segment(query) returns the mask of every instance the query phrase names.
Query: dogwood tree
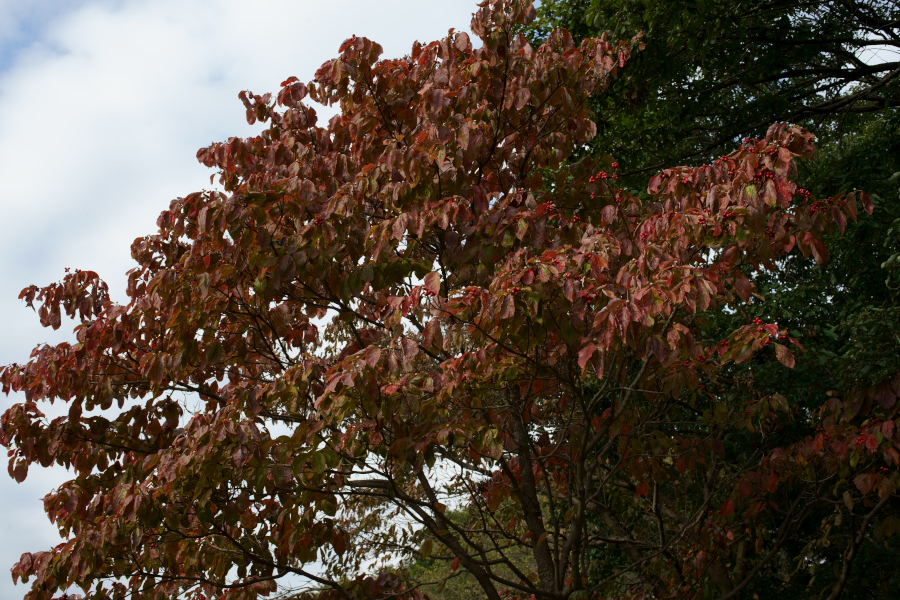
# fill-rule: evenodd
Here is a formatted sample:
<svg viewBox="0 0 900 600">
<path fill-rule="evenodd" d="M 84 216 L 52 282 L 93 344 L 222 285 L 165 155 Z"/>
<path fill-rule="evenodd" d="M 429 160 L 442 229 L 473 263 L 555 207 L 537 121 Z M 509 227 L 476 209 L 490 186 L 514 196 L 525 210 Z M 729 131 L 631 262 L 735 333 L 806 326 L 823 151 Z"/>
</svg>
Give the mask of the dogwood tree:
<svg viewBox="0 0 900 600">
<path fill-rule="evenodd" d="M 715 311 L 742 311 L 759 300 L 752 277 L 792 251 L 827 261 L 822 235 L 873 207 L 862 191 L 818 199 L 794 184 L 795 161 L 814 154 L 813 138 L 798 127 L 779 125 L 706 166 L 669 168 L 651 179 L 646 192 L 620 188 L 613 159 L 572 158 L 596 133 L 584 102 L 617 75 L 641 41 L 595 38 L 576 46 L 562 29 L 533 49 L 516 30 L 534 16 L 526 0 L 485 0 L 473 18 L 471 31 L 413 48 L 409 56 L 387 60 L 373 41 L 352 36 L 308 84 L 289 77 L 276 96 L 241 93 L 248 121 L 267 124 L 259 136 L 215 144 L 198 152 L 199 161 L 217 169 L 225 192 L 203 191 L 176 200 L 158 217 L 158 233 L 134 241 L 127 304 L 113 303 L 97 273 L 75 270 L 58 283 L 21 292 L 46 327 L 60 328 L 64 314 L 77 320 L 77 343 L 36 347 L 29 361 L 0 369 L 3 390 L 24 395 L 1 419 L 11 476 L 21 482 L 32 465 L 65 465 L 74 477 L 43 500 L 64 541 L 52 550 L 23 554 L 12 577 L 32 582 L 27 600 L 50 600 L 77 586 L 85 598 L 251 599 L 263 595 L 335 598 L 423 597 L 436 582 L 415 580 L 396 565 L 409 555 L 449 563 L 449 578 L 467 572 L 488 598 L 665 597 L 739 597 L 789 549 L 802 560 L 816 560 L 823 548 L 840 543 L 842 576 L 831 597 L 840 595 L 856 555 L 875 527 L 889 535 L 899 522 L 888 514 L 897 483 L 896 384 L 832 394 L 814 414 L 793 410 L 789 396 L 719 393 L 716 378 L 761 360 L 777 360 L 791 369 L 800 344 L 774 323 L 752 320 L 717 340 L 704 336 L 704 318 Z M 306 98 L 340 108 L 325 127 Z M 60 401 L 68 415 L 49 419 L 41 407 Z M 804 430 L 790 439 L 781 434 L 787 423 Z M 819 518 L 813 536 L 802 526 Z"/>
</svg>

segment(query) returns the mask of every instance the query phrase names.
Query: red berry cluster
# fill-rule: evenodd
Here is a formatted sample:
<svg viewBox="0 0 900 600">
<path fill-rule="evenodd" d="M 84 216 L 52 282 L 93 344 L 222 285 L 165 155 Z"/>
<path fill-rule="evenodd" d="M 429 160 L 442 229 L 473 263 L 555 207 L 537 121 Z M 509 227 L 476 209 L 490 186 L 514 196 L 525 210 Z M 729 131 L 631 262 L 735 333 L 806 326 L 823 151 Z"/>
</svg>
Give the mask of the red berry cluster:
<svg viewBox="0 0 900 600">
<path fill-rule="evenodd" d="M 756 325 L 760 325 L 764 322 L 758 317 L 753 319 L 753 324 Z"/>
<path fill-rule="evenodd" d="M 521 290 L 521 288 L 517 286 L 513 286 L 512 288 L 511 286 L 511 293 L 515 296 L 517 296 Z"/>
<path fill-rule="evenodd" d="M 803 188 L 799 188 L 798 190 L 797 188 L 796 194 L 805 199 L 807 199 L 811 197 L 812 193 L 808 190 Z"/>
<path fill-rule="evenodd" d="M 590 177 L 589 181 L 592 183 L 598 180 L 605 180 L 609 178 L 609 175 L 605 172 L 600 171 L 602 172 L 599 172 L 595 175 Z"/>
<path fill-rule="evenodd" d="M 684 175 L 681 179 L 681 183 L 685 185 L 689 183 L 689 178 L 685 176 Z"/>
<path fill-rule="evenodd" d="M 572 222 L 575 223 L 577 223 L 581 221 L 582 220 L 578 215 L 574 215 L 572 218 Z"/>
<path fill-rule="evenodd" d="M 429 290 L 424 290 L 422 294 L 423 297 L 433 297 L 437 295 L 437 293 Z"/>
<path fill-rule="evenodd" d="M 322 217 L 318 215 L 317 215 L 314 220 L 315 224 L 317 225 L 321 225 L 323 221 Z"/>
<path fill-rule="evenodd" d="M 700 225 L 701 224 L 705 224 L 706 222 L 706 221 L 705 217 L 700 217 L 698 221 Z"/>
</svg>

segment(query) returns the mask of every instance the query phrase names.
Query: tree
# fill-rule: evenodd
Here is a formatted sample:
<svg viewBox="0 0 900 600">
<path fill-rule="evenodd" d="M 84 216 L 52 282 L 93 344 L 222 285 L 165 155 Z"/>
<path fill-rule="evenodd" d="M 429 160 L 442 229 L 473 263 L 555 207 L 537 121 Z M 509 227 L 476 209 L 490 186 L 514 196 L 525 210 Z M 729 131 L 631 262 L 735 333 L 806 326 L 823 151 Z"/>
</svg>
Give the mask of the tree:
<svg viewBox="0 0 900 600">
<path fill-rule="evenodd" d="M 616 77 L 640 42 L 591 38 L 576 46 L 566 30 L 556 31 L 535 51 L 517 31 L 535 16 L 529 2 L 482 1 L 471 25 L 480 49 L 462 32 L 414 49 L 402 59 L 378 60 L 382 48 L 367 39 L 351 37 L 308 85 L 289 77 L 276 98 L 241 93 L 249 121 L 269 123 L 260 136 L 213 145 L 197 153 L 203 164 L 218 168 L 226 193 L 200 192 L 175 201 L 158 218 L 159 233 L 135 241 L 126 306 L 113 303 L 97 273 L 72 271 L 59 283 L 21 293 L 47 326 L 61 327 L 63 313 L 79 320 L 76 343 L 37 347 L 28 363 L 0 369 L 3 390 L 26 396 L 2 415 L 2 443 L 10 449 L 10 474 L 21 482 L 31 465 L 65 464 L 76 476 L 46 497 L 44 506 L 66 541 L 49 551 L 23 555 L 12 576 L 33 581 L 27 600 L 46 600 L 77 584 L 88 598 L 256 598 L 300 578 L 312 586 L 287 592 L 332 598 L 419 597 L 431 588 L 397 567 L 396 558 L 415 555 L 470 575 L 486 597 L 735 597 L 754 593 L 763 572 L 780 564 L 788 550 L 814 564 L 837 546 L 843 554 L 830 597 L 839 597 L 870 530 L 886 536 L 897 530 L 897 380 L 834 393 L 811 409 L 794 406 L 782 393 L 719 392 L 718 375 L 755 363 L 793 365 L 800 343 L 776 323 L 750 318 L 760 301 L 755 281 L 794 252 L 826 262 L 825 237 L 874 207 L 862 191 L 819 197 L 795 184 L 796 162 L 815 153 L 810 133 L 782 123 L 707 166 L 669 168 L 650 179 L 646 194 L 621 189 L 615 162 L 572 157 L 596 135 L 586 102 Z M 340 107 L 340 114 L 321 128 L 305 97 Z M 747 315 L 739 326 L 716 338 L 709 334 L 718 315 Z M 68 415 L 47 420 L 39 405 L 66 402 Z"/>
<path fill-rule="evenodd" d="M 895 282 L 896 247 L 892 237 L 900 218 L 896 182 L 900 174 L 900 112 L 895 105 L 898 94 L 895 50 L 899 38 L 896 2 L 701 2 L 697 3 L 621 2 L 614 0 L 551 0 L 541 3 L 537 21 L 525 30 L 535 40 L 557 25 L 570 28 L 576 40 L 608 27 L 620 35 L 642 29 L 647 49 L 637 54 L 620 79 L 590 102 L 600 132 L 589 153 L 615 155 L 623 165 L 626 186 L 641 188 L 642 172 L 658 164 L 705 163 L 749 132 L 760 132 L 779 119 L 800 122 L 817 134 L 817 158 L 800 164 L 796 182 L 817 194 L 865 188 L 878 202 L 878 210 L 827 241 L 831 260 L 823 266 L 794 252 L 778 262 L 775 269 L 753 278 L 764 301 L 749 315 L 777 322 L 800 338 L 807 349 L 791 373 L 759 362 L 740 372 L 730 367 L 720 374 L 719 385 L 728 393 L 765 395 L 777 392 L 789 397 L 794 411 L 814 411 L 827 391 L 869 388 L 900 370 L 897 341 L 900 337 L 900 301 Z M 898 548 L 869 548 L 856 561 L 865 565 L 843 595 L 850 598 L 890 598 L 900 593 Z M 837 553 L 822 554 L 816 564 L 796 564 L 770 572 L 764 598 L 803 595 L 827 588 L 836 577 L 830 568 L 842 560 Z M 718 337 L 738 326 L 745 315 L 718 312 L 704 334 Z"/>
<path fill-rule="evenodd" d="M 891 0 L 704 0 L 677 2 L 658 0 L 548 0 L 541 2 L 538 20 L 526 30 L 537 41 L 556 27 L 568 28 L 578 41 L 608 29 L 613 36 L 628 37 L 643 30 L 648 48 L 637 55 L 621 79 L 591 102 L 599 129 L 600 151 L 613 154 L 631 171 L 644 172 L 675 164 L 701 164 L 729 149 L 743 137 L 763 131 L 774 121 L 800 123 L 823 137 L 829 129 L 844 134 L 855 131 L 852 116 L 882 112 L 900 106 L 900 63 L 896 60 L 900 42 L 900 5 Z"/>
</svg>

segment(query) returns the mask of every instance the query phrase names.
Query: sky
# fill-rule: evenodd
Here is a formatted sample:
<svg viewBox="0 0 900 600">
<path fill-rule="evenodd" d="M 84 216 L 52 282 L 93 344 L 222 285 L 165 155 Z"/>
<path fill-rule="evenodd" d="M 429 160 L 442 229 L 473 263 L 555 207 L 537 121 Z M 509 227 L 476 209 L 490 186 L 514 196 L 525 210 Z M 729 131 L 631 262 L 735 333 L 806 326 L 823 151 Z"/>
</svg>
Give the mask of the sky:
<svg viewBox="0 0 900 600">
<path fill-rule="evenodd" d="M 260 131 L 246 123 L 237 92 L 247 89 L 260 93 L 277 91 L 279 82 L 292 75 L 308 82 L 321 63 L 336 56 L 340 42 L 354 34 L 380 42 L 387 57 L 406 55 L 415 40 L 426 42 L 445 36 L 450 27 L 466 31 L 477 0 L 327 0 L 187 0 L 0 0 L 0 263 L 0 364 L 26 361 L 33 346 L 71 340 L 71 321 L 55 332 L 41 328 L 35 314 L 17 299 L 20 290 L 30 284 L 45 285 L 59 279 L 67 267 L 95 270 L 109 283 L 114 300 L 124 301 L 125 272 L 133 266 L 128 249 L 134 238 L 155 232 L 155 219 L 171 199 L 209 187 L 212 172 L 195 161 L 196 150 L 213 142 Z M 8 570 L 23 552 L 45 550 L 62 541 L 43 513 L 41 498 L 69 476 L 65 470 L 34 468 L 20 485 L 0 471 L 0 600 L 18 600 L 26 593 L 26 585 L 13 586 Z M 22 398 L 0 396 L 0 412 Z"/>
</svg>

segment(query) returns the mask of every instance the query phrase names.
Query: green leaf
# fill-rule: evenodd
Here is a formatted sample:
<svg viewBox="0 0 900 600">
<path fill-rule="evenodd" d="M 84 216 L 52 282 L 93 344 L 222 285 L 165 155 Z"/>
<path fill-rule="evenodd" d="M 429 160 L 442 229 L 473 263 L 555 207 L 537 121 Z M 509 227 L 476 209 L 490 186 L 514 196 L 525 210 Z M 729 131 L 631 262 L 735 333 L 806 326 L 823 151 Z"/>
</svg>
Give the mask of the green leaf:
<svg viewBox="0 0 900 600">
<path fill-rule="evenodd" d="M 325 456 L 323 452 L 315 452 L 312 456 L 312 467 L 313 471 L 317 474 L 322 474 L 326 470 L 327 466 L 327 461 Z"/>
</svg>

